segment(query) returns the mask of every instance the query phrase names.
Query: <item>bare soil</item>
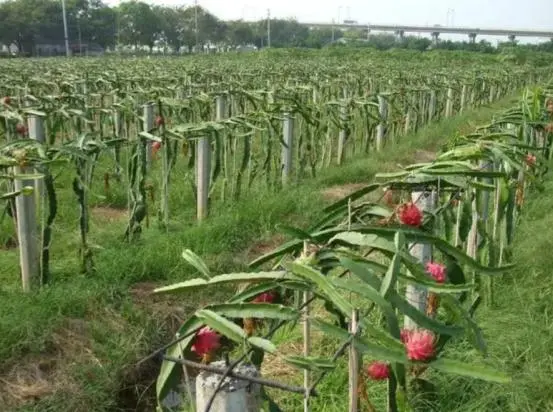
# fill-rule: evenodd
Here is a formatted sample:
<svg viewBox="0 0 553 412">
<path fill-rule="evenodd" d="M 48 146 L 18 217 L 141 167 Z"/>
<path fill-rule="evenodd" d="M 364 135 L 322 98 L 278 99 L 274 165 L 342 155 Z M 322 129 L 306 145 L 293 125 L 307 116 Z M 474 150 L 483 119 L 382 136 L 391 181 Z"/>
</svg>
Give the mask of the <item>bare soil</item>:
<svg viewBox="0 0 553 412">
<path fill-rule="evenodd" d="M 128 214 L 127 209 L 119 209 L 111 207 L 103 206 L 97 206 L 90 209 L 91 216 L 95 221 L 107 223 L 124 220 L 128 218 Z"/>
</svg>

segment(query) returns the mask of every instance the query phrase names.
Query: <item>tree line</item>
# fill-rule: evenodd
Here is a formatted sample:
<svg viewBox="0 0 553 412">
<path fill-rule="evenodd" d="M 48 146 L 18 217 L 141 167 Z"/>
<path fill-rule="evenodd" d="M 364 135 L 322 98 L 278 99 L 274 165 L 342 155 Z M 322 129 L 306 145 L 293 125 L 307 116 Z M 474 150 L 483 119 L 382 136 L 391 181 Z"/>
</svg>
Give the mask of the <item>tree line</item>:
<svg viewBox="0 0 553 412">
<path fill-rule="evenodd" d="M 200 6 L 181 6 L 173 7 L 152 5 L 139 1 L 125 1 L 114 7 L 109 7 L 100 0 L 66 0 L 66 13 L 69 36 L 71 44 L 76 44 L 79 38 L 82 43 L 94 43 L 104 48 L 112 48 L 117 45 L 127 45 L 152 49 L 156 46 L 165 47 L 177 52 L 183 48 L 189 49 L 209 43 L 214 44 L 245 45 L 249 44 L 264 48 L 267 44 L 267 21 L 261 20 L 256 22 L 234 21 L 223 21 Z M 7 45 L 15 44 L 20 52 L 33 53 L 38 44 L 63 44 L 64 40 L 62 6 L 60 0 L 8 0 L 0 4 L 0 43 Z M 271 47 L 321 47 L 343 36 L 340 30 L 325 29 L 311 30 L 292 19 L 271 19 Z"/>
<path fill-rule="evenodd" d="M 206 44 L 214 44 L 230 46 L 254 45 L 260 48 L 268 45 L 267 20 L 251 22 L 241 21 L 223 21 L 200 6 L 180 6 L 172 7 L 150 4 L 134 0 L 121 2 L 117 7 L 109 7 L 100 0 L 66 0 L 66 13 L 70 43 L 96 44 L 105 49 L 123 45 L 152 50 L 157 47 L 167 51 L 177 52 L 201 47 Z M 59 0 L 8 0 L 0 4 L 0 43 L 7 45 L 15 44 L 20 52 L 29 55 L 36 54 L 38 44 L 64 44 L 62 5 Z M 431 39 L 407 35 L 400 41 L 392 34 L 367 35 L 366 31 L 355 29 L 345 31 L 331 28 L 311 29 L 292 19 L 270 19 L 270 47 L 296 47 L 319 48 L 345 41 L 362 46 L 371 46 L 379 49 L 402 48 L 425 50 L 431 47 Z M 472 50 L 492 53 L 497 50 L 489 42 L 483 41 L 477 43 L 442 41 L 436 47 L 454 50 Z M 553 51 L 552 41 L 532 47 L 545 51 Z"/>
</svg>

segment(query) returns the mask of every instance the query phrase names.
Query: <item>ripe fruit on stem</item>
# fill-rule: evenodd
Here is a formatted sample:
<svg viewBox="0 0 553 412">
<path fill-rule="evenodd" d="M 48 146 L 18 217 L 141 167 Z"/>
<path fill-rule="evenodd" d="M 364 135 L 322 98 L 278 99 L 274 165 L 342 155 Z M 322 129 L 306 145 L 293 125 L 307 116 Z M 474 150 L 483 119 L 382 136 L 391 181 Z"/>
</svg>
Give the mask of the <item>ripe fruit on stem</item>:
<svg viewBox="0 0 553 412">
<path fill-rule="evenodd" d="M 161 147 L 161 142 L 154 141 L 152 144 L 152 154 L 155 156 Z"/>
<path fill-rule="evenodd" d="M 276 299 L 278 295 L 275 291 L 267 291 L 269 292 L 262 293 L 254 298 L 253 302 L 256 303 L 273 303 Z"/>
<path fill-rule="evenodd" d="M 446 268 L 443 264 L 431 262 L 427 262 L 426 267 L 426 271 L 436 282 L 440 283 L 444 283 L 446 279 Z"/>
<path fill-rule="evenodd" d="M 205 360 L 207 355 L 211 355 L 214 351 L 220 347 L 220 335 L 212 329 L 206 326 L 199 330 L 194 340 L 191 350 L 199 356 Z"/>
<path fill-rule="evenodd" d="M 411 360 L 422 361 L 426 361 L 430 359 L 434 356 L 434 348 L 435 338 L 431 331 L 424 330 L 413 330 L 415 331 L 410 331 L 405 343 L 407 353 L 407 357 Z"/>
<path fill-rule="evenodd" d="M 24 124 L 20 123 L 16 125 L 16 131 L 19 135 L 24 136 L 27 134 L 27 128 Z"/>
<path fill-rule="evenodd" d="M 163 116 L 157 116 L 155 120 L 155 125 L 158 127 L 165 125 L 165 120 Z"/>
<path fill-rule="evenodd" d="M 401 223 L 411 226 L 415 227 L 419 227 L 422 223 L 423 214 L 417 206 L 414 203 L 410 202 L 400 206 L 398 212 L 398 216 Z"/>
<path fill-rule="evenodd" d="M 375 361 L 370 364 L 366 369 L 369 379 L 376 380 L 385 380 L 389 378 L 390 370 L 389 365 L 383 362 Z"/>
</svg>

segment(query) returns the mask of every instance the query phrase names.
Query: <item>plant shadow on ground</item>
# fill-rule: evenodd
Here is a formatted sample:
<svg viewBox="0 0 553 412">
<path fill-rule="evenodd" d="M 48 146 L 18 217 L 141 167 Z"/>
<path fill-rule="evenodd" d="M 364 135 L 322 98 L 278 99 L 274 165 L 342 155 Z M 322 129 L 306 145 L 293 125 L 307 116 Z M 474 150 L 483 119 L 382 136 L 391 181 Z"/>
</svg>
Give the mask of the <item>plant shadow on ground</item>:
<svg viewBox="0 0 553 412">
<path fill-rule="evenodd" d="M 123 243 L 122 236 L 126 222 L 126 211 L 121 209 L 123 202 L 116 193 L 111 199 L 98 200 L 92 206 L 91 237 L 97 273 L 89 277 L 78 274 L 76 211 L 61 208 L 56 224 L 52 257 L 53 282 L 41 291 L 28 295 L 19 292 L 17 249 L 0 251 L 1 282 L 0 329 L 0 401 L 3 411 L 78 411 L 154 410 L 155 377 L 160 364 L 154 361 L 135 367 L 137 361 L 169 340 L 180 322 L 204 304 L 225 299 L 229 290 L 209 291 L 194 295 L 163 298 L 152 297 L 151 290 L 156 286 L 197 276 L 180 256 L 184 248 L 190 249 L 205 259 L 213 273 L 243 270 L 251 259 L 279 244 L 286 238 L 275 231 L 277 223 L 302 226 L 318 218 L 324 205 L 370 181 L 376 173 L 398 169 L 398 165 L 429 160 L 442 144 L 455 134 L 472 130 L 474 125 L 488 121 L 496 110 L 512 106 L 514 99 L 505 99 L 490 107 L 481 107 L 424 128 L 417 133 L 402 137 L 400 143 L 362 158 L 351 159 L 342 166 L 329 168 L 314 179 L 304 181 L 278 193 L 253 193 L 232 204 L 214 204 L 209 219 L 200 225 L 185 224 L 194 213 L 190 203 L 177 212 L 169 234 L 157 228 L 153 220 L 138 242 L 131 244 Z M 337 369 L 319 389 L 327 395 L 318 399 L 314 407 L 318 411 L 343 411 L 344 394 L 335 392 L 345 378 L 343 370 Z M 190 188 L 173 186 L 172 190 L 182 193 Z"/>
</svg>

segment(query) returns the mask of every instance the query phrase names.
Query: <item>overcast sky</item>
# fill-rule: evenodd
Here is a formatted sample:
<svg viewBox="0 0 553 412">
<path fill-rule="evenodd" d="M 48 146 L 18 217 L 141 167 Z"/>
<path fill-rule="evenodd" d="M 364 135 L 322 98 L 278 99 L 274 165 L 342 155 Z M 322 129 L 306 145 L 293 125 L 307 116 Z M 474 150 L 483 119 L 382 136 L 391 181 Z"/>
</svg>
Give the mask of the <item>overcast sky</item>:
<svg viewBox="0 0 553 412">
<path fill-rule="evenodd" d="M 351 19 L 361 23 L 432 25 L 436 24 L 461 26 L 501 28 L 540 29 L 553 31 L 553 0 L 527 0 L 523 1 L 507 0 L 386 0 L 382 1 L 358 0 L 213 0 L 198 0 L 199 4 L 222 19 L 236 19 L 255 20 L 267 15 L 267 9 L 271 10 L 271 16 L 282 18 L 294 17 L 300 21 L 327 22 L 334 20 Z M 144 0 L 152 4 L 183 5 L 193 4 L 193 0 L 186 1 L 176 0 Z M 109 4 L 117 4 L 119 0 L 108 0 Z"/>
</svg>

